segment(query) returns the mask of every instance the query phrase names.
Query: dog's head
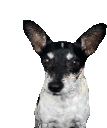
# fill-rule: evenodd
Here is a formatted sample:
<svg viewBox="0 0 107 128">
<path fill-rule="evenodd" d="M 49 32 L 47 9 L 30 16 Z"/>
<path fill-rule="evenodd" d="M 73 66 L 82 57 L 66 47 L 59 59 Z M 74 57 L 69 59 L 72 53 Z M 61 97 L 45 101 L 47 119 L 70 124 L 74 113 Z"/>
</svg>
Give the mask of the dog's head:
<svg viewBox="0 0 107 128">
<path fill-rule="evenodd" d="M 86 60 L 90 55 L 94 53 L 98 46 L 100 44 L 104 37 L 106 33 L 106 25 L 102 23 L 92 26 L 91 28 L 80 36 L 75 43 L 65 42 L 66 41 L 53 42 L 41 27 L 33 22 L 33 21 L 28 20 L 24 20 L 23 23 L 23 28 L 25 33 L 31 42 L 33 48 L 36 52 L 41 58 L 41 61 L 43 65 L 44 69 L 46 73 L 46 77 L 44 85 L 44 88 L 47 92 L 59 95 L 64 93 L 68 93 L 68 91 L 73 90 L 77 87 L 76 81 L 81 73 L 84 67 Z"/>
</svg>

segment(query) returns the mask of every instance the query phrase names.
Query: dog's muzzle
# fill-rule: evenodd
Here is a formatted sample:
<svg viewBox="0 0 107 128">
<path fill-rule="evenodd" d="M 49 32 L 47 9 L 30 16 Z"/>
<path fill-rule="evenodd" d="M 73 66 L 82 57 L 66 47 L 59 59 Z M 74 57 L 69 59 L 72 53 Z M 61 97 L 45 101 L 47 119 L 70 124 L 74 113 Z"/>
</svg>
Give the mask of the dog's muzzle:
<svg viewBox="0 0 107 128">
<path fill-rule="evenodd" d="M 48 85 L 48 89 L 52 92 L 60 92 L 62 89 L 64 85 L 60 82 L 50 82 Z"/>
</svg>

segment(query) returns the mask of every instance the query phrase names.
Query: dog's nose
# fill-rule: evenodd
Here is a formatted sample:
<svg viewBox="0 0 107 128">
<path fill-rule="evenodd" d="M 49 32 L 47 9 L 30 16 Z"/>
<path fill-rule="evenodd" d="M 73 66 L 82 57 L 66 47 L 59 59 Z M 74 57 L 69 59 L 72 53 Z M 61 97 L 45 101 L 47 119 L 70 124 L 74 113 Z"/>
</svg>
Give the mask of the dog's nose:
<svg viewBox="0 0 107 128">
<path fill-rule="evenodd" d="M 48 86 L 48 89 L 52 92 L 60 92 L 63 87 L 63 84 L 60 82 L 50 82 Z"/>
</svg>

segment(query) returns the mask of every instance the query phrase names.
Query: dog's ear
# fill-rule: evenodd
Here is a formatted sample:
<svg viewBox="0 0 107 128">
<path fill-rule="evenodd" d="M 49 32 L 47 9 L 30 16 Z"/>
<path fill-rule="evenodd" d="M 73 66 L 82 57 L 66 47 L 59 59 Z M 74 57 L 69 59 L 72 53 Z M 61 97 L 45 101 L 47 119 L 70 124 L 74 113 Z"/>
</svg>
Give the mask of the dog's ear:
<svg viewBox="0 0 107 128">
<path fill-rule="evenodd" d="M 34 22 L 29 20 L 23 20 L 23 29 L 25 33 L 26 37 L 27 36 L 31 43 L 33 47 L 33 48 L 38 54 L 41 53 L 42 49 L 49 43 L 53 41 L 51 40 L 50 39 L 46 34 L 44 30 L 38 25 Z"/>
<path fill-rule="evenodd" d="M 107 26 L 105 24 L 101 23 L 97 24 L 88 29 L 88 30 L 79 37 L 75 43 L 76 47 L 77 46 L 79 45 L 83 51 L 84 51 L 87 56 L 88 56 L 94 53 L 96 50 L 98 46 L 104 38 L 106 34 L 106 28 Z"/>
</svg>

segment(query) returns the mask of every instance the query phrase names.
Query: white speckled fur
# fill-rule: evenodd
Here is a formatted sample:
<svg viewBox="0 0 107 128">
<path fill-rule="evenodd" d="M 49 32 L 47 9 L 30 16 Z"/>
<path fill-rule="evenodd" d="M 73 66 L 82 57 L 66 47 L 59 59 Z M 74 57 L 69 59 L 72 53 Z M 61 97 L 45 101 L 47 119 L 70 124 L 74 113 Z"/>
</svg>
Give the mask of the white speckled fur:
<svg viewBox="0 0 107 128">
<path fill-rule="evenodd" d="M 76 125 L 72 122 L 76 122 L 77 126 L 79 126 L 79 128 L 85 128 L 86 121 L 88 118 L 90 113 L 89 104 L 89 93 L 87 83 L 85 78 L 84 77 L 84 71 L 82 71 L 77 80 L 71 75 L 63 79 L 65 87 L 66 88 L 62 89 L 61 94 L 63 94 L 64 95 L 55 96 L 48 92 L 47 89 L 47 85 L 52 79 L 45 77 L 48 79 L 46 79 L 40 95 L 40 100 L 38 105 L 35 111 L 35 116 L 38 121 L 39 119 L 39 124 L 41 121 L 42 127 L 43 128 L 53 128 L 53 126 L 56 128 L 71 128 L 69 127 Z M 74 85 L 75 83 L 75 87 Z"/>
</svg>

